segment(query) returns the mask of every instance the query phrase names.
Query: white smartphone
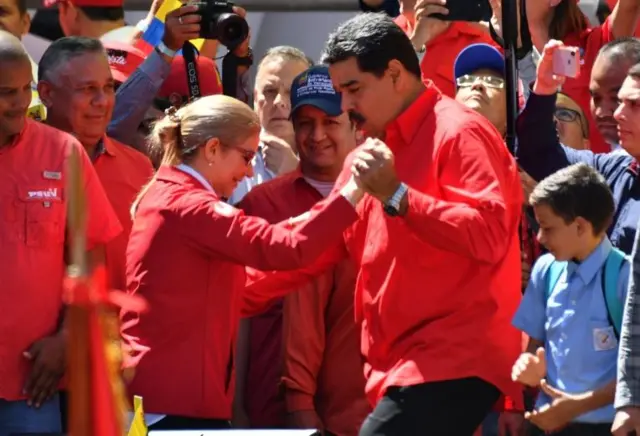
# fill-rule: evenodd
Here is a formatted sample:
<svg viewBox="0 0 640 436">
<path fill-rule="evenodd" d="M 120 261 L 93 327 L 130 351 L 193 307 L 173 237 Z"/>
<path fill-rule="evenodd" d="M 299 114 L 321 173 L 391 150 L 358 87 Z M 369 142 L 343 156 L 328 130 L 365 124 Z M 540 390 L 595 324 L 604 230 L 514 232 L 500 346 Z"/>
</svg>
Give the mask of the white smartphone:
<svg viewBox="0 0 640 436">
<path fill-rule="evenodd" d="M 553 59 L 553 72 L 555 75 L 575 78 L 580 74 L 580 50 L 576 47 L 560 47 L 554 52 Z"/>
</svg>

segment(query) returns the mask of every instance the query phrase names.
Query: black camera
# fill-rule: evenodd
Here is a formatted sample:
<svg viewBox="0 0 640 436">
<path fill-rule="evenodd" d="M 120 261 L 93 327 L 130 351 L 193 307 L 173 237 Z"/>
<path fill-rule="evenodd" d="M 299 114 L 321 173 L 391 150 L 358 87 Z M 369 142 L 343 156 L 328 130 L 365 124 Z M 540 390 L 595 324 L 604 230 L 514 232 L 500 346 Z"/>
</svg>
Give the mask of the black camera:
<svg viewBox="0 0 640 436">
<path fill-rule="evenodd" d="M 201 26 L 200 37 L 206 39 L 217 40 L 229 49 L 233 49 L 245 40 L 249 33 L 249 27 L 245 19 L 234 12 L 233 9 L 234 3 L 227 1 L 222 1 L 211 0 L 207 1 L 199 1 L 191 2 L 188 4 L 198 6 L 197 14 L 201 16 Z"/>
</svg>

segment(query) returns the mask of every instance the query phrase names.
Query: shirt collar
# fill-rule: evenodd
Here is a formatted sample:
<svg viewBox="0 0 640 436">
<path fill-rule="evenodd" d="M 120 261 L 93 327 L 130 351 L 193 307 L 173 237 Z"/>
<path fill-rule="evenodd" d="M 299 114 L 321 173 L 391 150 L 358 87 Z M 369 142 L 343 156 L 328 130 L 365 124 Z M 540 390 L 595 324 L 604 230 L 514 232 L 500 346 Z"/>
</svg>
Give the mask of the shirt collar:
<svg viewBox="0 0 640 436">
<path fill-rule="evenodd" d="M 259 173 L 265 175 L 267 180 L 273 179 L 276 175 L 266 166 L 266 162 L 264 160 L 263 149 L 263 145 L 261 142 L 259 145 L 258 151 L 255 155 L 252 163 L 254 171 Z"/>
<path fill-rule="evenodd" d="M 605 237 L 591 254 L 581 263 L 577 263 L 573 261 L 569 261 L 567 264 L 567 278 L 571 277 L 572 274 L 576 273 L 582 280 L 584 284 L 590 283 L 598 272 L 603 266 L 608 256 L 612 249 L 612 245 L 608 237 Z"/>
<path fill-rule="evenodd" d="M 312 186 L 302 172 L 300 163 L 295 169 L 279 177 L 279 179 L 284 181 L 285 177 L 293 183 L 303 184 L 307 187 L 314 189 L 317 192 L 316 188 Z"/>
<path fill-rule="evenodd" d="M 206 189 L 211 192 L 216 193 L 208 181 L 198 172 L 193 168 L 185 164 L 180 164 L 175 166 L 175 168 L 191 176 L 199 182 Z"/>
<path fill-rule="evenodd" d="M 24 126 L 18 134 L 13 137 L 9 143 L 5 146 L 0 148 L 0 154 L 4 153 L 14 148 L 21 143 L 26 136 L 26 132 L 30 124 L 37 122 L 27 117 L 26 117 Z"/>
<path fill-rule="evenodd" d="M 115 150 L 111 141 L 113 141 L 105 135 L 97 143 L 92 157 L 92 161 L 96 161 L 99 157 L 103 155 L 107 155 L 112 157 L 115 156 Z"/>
<path fill-rule="evenodd" d="M 424 82 L 426 88 L 396 119 L 389 124 L 386 129 L 386 136 L 391 137 L 399 135 L 404 143 L 408 144 L 412 142 L 418 130 L 423 124 L 425 119 L 431 116 L 433 112 L 433 108 L 436 102 L 441 99 L 442 94 L 429 79 Z"/>
</svg>

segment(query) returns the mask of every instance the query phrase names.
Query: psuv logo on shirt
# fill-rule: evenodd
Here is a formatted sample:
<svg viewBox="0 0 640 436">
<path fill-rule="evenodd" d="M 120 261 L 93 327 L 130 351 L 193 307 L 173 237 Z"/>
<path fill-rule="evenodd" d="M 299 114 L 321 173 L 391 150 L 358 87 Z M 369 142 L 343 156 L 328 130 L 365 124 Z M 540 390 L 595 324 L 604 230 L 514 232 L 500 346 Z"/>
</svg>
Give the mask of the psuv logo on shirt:
<svg viewBox="0 0 640 436">
<path fill-rule="evenodd" d="M 50 201 L 61 201 L 61 189 L 56 187 L 52 188 L 41 189 L 27 190 L 26 192 L 26 196 L 25 200 L 36 201 L 43 201 L 41 200 Z"/>
<path fill-rule="evenodd" d="M 581 66 L 585 64 L 585 49 L 581 47 L 580 49 L 579 47 L 580 60 L 580 64 Z"/>
</svg>

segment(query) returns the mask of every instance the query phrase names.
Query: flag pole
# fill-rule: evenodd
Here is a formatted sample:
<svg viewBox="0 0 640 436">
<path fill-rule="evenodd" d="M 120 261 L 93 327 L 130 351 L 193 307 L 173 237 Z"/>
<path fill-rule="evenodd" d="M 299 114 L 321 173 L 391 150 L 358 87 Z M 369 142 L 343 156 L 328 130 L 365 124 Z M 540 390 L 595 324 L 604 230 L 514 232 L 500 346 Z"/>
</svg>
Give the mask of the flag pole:
<svg viewBox="0 0 640 436">
<path fill-rule="evenodd" d="M 141 313 L 146 310 L 146 303 L 142 298 L 127 295 L 122 292 L 108 289 L 105 265 L 90 265 L 87 255 L 87 207 L 80 148 L 73 148 L 68 160 L 67 175 L 68 238 L 70 253 L 70 263 L 64 285 L 64 295 L 67 306 L 65 328 L 67 332 L 68 389 L 69 393 L 69 436 L 123 436 L 125 432 L 125 419 L 129 406 L 122 377 L 123 358 L 119 329 L 120 325 L 117 310 L 122 309 Z"/>
<path fill-rule="evenodd" d="M 69 435 L 74 436 L 80 436 L 86 434 L 91 434 L 92 423 L 91 414 L 91 385 L 89 351 L 89 314 L 86 308 L 74 303 L 82 297 L 78 293 L 82 292 L 87 293 L 86 286 L 77 285 L 72 289 L 68 289 L 72 295 L 64 295 L 69 303 L 66 308 L 66 324 L 68 343 L 67 351 L 68 369 L 69 412 L 68 417 Z M 79 284 L 88 282 L 88 264 L 86 253 L 86 219 L 85 196 L 81 170 L 79 150 L 74 147 L 68 159 L 67 178 L 67 217 L 68 221 L 67 236 L 69 240 L 70 262 L 67 273 L 68 278 Z"/>
</svg>

